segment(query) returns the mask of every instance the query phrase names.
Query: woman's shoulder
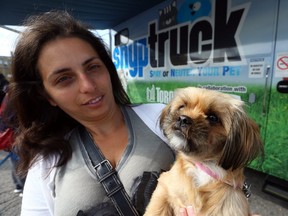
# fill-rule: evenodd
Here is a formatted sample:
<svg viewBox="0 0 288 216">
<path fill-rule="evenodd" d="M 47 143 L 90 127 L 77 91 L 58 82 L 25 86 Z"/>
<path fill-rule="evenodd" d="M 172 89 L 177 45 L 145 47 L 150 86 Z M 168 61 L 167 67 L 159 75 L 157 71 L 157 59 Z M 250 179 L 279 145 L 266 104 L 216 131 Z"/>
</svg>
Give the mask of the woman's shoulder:
<svg viewBox="0 0 288 216">
<path fill-rule="evenodd" d="M 132 109 L 148 111 L 157 112 L 161 112 L 162 110 L 166 105 L 167 104 L 159 103 L 144 103 L 146 104 L 142 103 L 144 104 L 133 104 L 131 105 Z"/>
<path fill-rule="evenodd" d="M 156 121 L 154 120 L 158 120 L 159 116 L 160 116 L 161 112 L 166 105 L 161 103 L 149 103 L 145 104 L 135 104 L 131 106 L 131 107 L 142 120 L 145 119 L 149 119 L 154 122 Z"/>
<path fill-rule="evenodd" d="M 43 156 L 39 156 L 34 159 L 34 162 L 32 166 L 30 167 L 29 172 L 38 173 L 38 176 L 43 178 L 47 178 L 51 173 L 51 169 L 52 171 L 57 165 L 59 160 L 59 156 L 52 154 L 54 155 L 50 155 L 44 158 Z"/>
<path fill-rule="evenodd" d="M 166 137 L 163 136 L 163 134 L 160 129 L 159 122 L 159 118 L 161 114 L 161 112 L 166 105 L 165 104 L 155 103 L 150 103 L 148 104 L 142 104 L 132 105 L 131 107 L 134 111 L 148 127 L 160 138 L 165 142 L 167 143 L 167 141 Z"/>
<path fill-rule="evenodd" d="M 35 171 L 39 171 L 43 173 L 49 173 L 48 171 L 56 167 L 57 166 L 60 159 L 60 155 L 56 153 L 52 153 L 48 155 L 44 157 L 45 156 L 40 155 L 36 156 L 32 162 L 32 167 L 31 165 L 30 170 Z M 74 128 L 68 132 L 64 137 L 65 140 L 70 140 L 73 135 L 74 135 L 77 128 Z"/>
</svg>

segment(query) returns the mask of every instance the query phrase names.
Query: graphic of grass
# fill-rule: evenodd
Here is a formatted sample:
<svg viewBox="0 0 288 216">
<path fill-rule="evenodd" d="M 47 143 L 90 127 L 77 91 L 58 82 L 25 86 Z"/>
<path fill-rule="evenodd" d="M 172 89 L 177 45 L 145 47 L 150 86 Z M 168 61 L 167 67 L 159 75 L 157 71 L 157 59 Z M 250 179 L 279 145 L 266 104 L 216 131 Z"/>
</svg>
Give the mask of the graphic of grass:
<svg viewBox="0 0 288 216">
<path fill-rule="evenodd" d="M 271 94 L 271 98 L 269 107 L 266 132 L 265 141 L 265 159 L 262 168 L 263 172 L 288 180 L 288 132 L 287 128 L 288 118 L 288 94 L 278 93 L 276 89 L 272 89 Z"/>
<path fill-rule="evenodd" d="M 240 93 L 232 93 L 239 96 L 240 96 L 247 106 L 246 105 L 246 110 L 251 118 L 255 120 L 261 129 L 261 136 L 263 140 L 265 153 L 264 161 L 259 158 L 253 161 L 249 167 L 283 179 L 288 180 L 288 132 L 287 128 L 288 110 L 288 94 L 284 94 L 278 93 L 275 88 L 267 92 L 266 98 L 265 93 L 264 86 L 247 84 L 234 84 L 230 86 L 245 86 L 247 90 L 246 94 Z M 136 81 L 128 83 L 127 91 L 133 103 L 148 103 L 146 95 L 146 89 L 151 87 L 153 85 L 158 87 L 162 90 L 169 91 L 174 91 L 175 89 L 190 86 L 207 85 L 207 84 L 219 86 L 228 85 L 227 83 L 204 83 L 182 82 L 161 82 Z M 255 95 L 255 102 L 249 103 L 249 97 L 251 94 Z M 264 105 L 264 98 L 266 102 Z"/>
</svg>

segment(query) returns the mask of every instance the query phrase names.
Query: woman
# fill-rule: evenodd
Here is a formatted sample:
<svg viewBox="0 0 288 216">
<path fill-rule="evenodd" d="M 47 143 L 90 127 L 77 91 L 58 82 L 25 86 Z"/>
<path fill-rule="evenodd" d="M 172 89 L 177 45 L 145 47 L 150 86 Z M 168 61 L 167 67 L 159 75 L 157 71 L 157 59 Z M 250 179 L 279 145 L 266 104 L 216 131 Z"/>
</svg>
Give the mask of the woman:
<svg viewBox="0 0 288 216">
<path fill-rule="evenodd" d="M 119 177 L 129 197 L 140 215 L 143 211 L 155 186 L 157 174 L 163 170 L 168 170 L 174 159 L 174 154 L 158 135 L 147 126 L 141 119 L 141 107 L 133 107 L 121 84 L 114 65 L 102 41 L 79 22 L 75 20 L 66 12 L 53 11 L 29 19 L 24 25 L 28 27 L 23 33 L 16 46 L 12 64 L 12 71 L 13 79 L 9 90 L 10 102 L 15 108 L 20 129 L 20 133 L 15 142 L 19 149 L 20 162 L 19 171 L 24 175 L 28 172 L 24 189 L 21 215 L 62 215 L 118 215 L 116 207 L 108 196 L 95 173 L 94 166 L 90 152 L 85 148 L 86 140 L 92 140 L 99 151 Z M 161 107 L 156 105 L 144 107 L 159 115 Z M 144 189 L 149 192 L 143 194 Z"/>
</svg>

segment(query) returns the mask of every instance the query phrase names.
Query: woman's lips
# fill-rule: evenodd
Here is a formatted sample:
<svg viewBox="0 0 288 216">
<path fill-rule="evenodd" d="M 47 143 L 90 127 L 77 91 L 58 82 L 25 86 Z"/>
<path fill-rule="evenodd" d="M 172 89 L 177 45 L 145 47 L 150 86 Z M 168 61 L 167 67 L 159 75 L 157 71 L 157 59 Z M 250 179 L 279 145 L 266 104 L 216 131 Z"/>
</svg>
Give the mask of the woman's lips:
<svg viewBox="0 0 288 216">
<path fill-rule="evenodd" d="M 104 96 L 100 96 L 98 97 L 97 97 L 93 99 L 90 100 L 83 105 L 88 105 L 95 104 L 100 101 L 103 97 Z"/>
</svg>

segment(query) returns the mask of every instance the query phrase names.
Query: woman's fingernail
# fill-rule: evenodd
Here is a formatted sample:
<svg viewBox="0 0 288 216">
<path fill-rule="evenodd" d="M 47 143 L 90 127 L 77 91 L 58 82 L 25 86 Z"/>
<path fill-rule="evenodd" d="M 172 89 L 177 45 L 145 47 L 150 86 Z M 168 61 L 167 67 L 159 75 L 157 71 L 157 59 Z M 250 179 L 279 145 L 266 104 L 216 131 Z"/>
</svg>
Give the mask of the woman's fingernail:
<svg viewBox="0 0 288 216">
<path fill-rule="evenodd" d="M 194 215 L 194 208 L 191 206 L 187 206 L 187 211 L 190 216 L 190 214 Z"/>
<path fill-rule="evenodd" d="M 185 216 L 186 210 L 183 208 L 181 208 L 180 211 L 180 216 Z"/>
</svg>

